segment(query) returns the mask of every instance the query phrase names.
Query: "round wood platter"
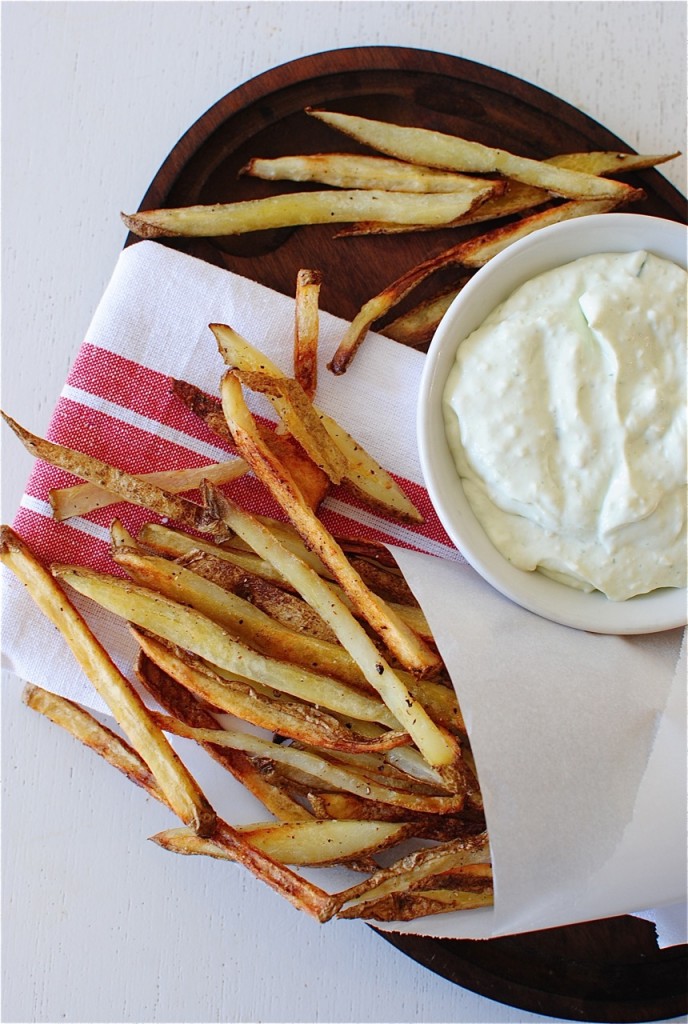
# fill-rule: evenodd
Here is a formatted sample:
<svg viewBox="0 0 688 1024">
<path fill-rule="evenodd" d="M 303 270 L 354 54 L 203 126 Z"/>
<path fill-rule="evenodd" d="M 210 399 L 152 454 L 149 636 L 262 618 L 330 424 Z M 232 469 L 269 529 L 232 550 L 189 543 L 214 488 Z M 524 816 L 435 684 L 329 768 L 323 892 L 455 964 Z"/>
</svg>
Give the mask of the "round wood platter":
<svg viewBox="0 0 688 1024">
<path fill-rule="evenodd" d="M 362 147 L 305 114 L 304 107 L 313 106 L 444 131 L 538 159 L 568 151 L 631 149 L 599 124 L 556 97 L 504 73 L 451 55 L 397 47 L 365 47 L 331 51 L 308 56 L 265 72 L 226 95 L 192 125 L 165 160 L 141 202 L 139 210 L 234 201 L 309 188 L 303 185 L 265 182 L 239 175 L 250 157 L 333 151 L 362 152 Z M 487 941 L 439 939 L 378 931 L 379 936 L 416 961 L 449 980 L 492 999 L 528 1011 L 572 1020 L 628 1022 L 663 1020 L 687 1012 L 688 946 L 658 950 L 653 925 L 633 917 L 621 917 Z M 413 265 L 471 235 L 482 233 L 489 225 L 398 235 L 337 238 L 332 226 L 322 225 L 211 239 L 164 239 L 162 243 L 292 296 L 298 270 L 307 267 L 322 271 L 321 308 L 350 320 L 363 303 Z M 648 170 L 625 178 L 645 190 L 647 198 L 631 210 L 686 222 L 687 200 L 656 171 Z M 451 283 L 447 280 L 434 279 L 432 288 Z M 126 246 L 139 240 L 129 234 Z"/>
</svg>

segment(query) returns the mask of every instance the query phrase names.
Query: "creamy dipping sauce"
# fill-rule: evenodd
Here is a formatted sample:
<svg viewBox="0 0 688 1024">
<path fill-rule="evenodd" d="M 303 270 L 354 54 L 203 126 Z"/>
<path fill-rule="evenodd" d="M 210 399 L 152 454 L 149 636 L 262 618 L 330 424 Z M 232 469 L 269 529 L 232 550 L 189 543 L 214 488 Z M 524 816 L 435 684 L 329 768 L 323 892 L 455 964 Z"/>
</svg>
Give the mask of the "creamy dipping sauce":
<svg viewBox="0 0 688 1024">
<path fill-rule="evenodd" d="M 538 571 L 582 590 L 600 590 L 611 600 L 623 600 L 664 587 L 680 587 L 686 584 L 686 315 L 688 274 L 674 263 L 643 252 L 592 255 L 542 274 L 522 286 L 461 343 L 443 395 L 446 434 L 469 504 L 495 547 L 517 568 Z"/>
</svg>

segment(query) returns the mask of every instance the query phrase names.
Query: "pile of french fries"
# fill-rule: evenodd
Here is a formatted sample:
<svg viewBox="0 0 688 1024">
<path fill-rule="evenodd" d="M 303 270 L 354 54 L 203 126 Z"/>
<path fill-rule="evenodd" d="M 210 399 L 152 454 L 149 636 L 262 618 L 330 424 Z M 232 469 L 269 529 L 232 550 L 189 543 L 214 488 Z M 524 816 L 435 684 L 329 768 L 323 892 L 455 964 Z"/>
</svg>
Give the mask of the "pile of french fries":
<svg viewBox="0 0 688 1024">
<path fill-rule="evenodd" d="M 164 849 L 181 854 L 204 855 L 240 863 L 296 906 L 323 922 L 334 917 L 400 921 L 493 903 L 490 851 L 478 781 L 456 695 L 422 611 L 386 547 L 367 541 L 335 540 L 317 514 L 329 486 L 343 483 L 377 508 L 406 521 L 420 522 L 420 515 L 390 475 L 335 422 L 315 407 L 319 274 L 302 271 L 297 280 L 293 378 L 287 376 L 227 325 L 210 325 L 225 367 L 215 399 L 183 381 L 171 381 L 172 391 L 215 432 L 232 443 L 237 458 L 218 466 L 138 476 L 32 434 L 5 414 L 6 420 L 32 455 L 71 472 L 84 482 L 50 492 L 54 516 L 60 521 L 121 500 L 140 506 L 165 519 L 146 523 L 135 538 L 119 518 L 111 522 L 112 575 L 76 565 L 43 566 L 11 526 L 0 528 L 0 558 L 25 586 L 38 607 L 61 632 L 82 669 L 111 712 L 120 732 L 108 728 L 82 706 L 28 684 L 24 702 L 73 734 L 172 811 L 182 824 L 151 837 Z M 196 742 L 264 805 L 267 819 L 239 828 L 220 817 L 173 747 L 170 736 Z M 139 650 L 129 678 L 116 666 L 68 595 L 74 590 L 128 623 Z M 251 471 L 282 507 L 284 522 L 250 514 L 232 499 L 232 481 Z M 364 877 L 341 891 L 329 892 L 303 876 L 298 867 L 344 865 Z M 275 430 L 259 423 L 246 402 L 246 389 L 266 395 L 280 420 Z"/>
<path fill-rule="evenodd" d="M 131 232 L 147 239 L 165 236 L 220 236 L 299 225 L 345 223 L 340 236 L 425 231 L 441 228 L 463 228 L 493 220 L 508 222 L 432 255 L 411 268 L 363 305 L 345 332 L 328 367 L 335 374 L 344 373 L 373 324 L 380 323 L 380 332 L 413 348 L 427 345 L 449 304 L 472 273 L 513 242 L 545 226 L 574 218 L 613 211 L 644 198 L 644 191 L 610 176 L 645 169 L 674 158 L 677 154 L 640 155 L 612 152 L 565 153 L 546 160 L 535 160 L 444 133 L 341 113 L 307 108 L 306 113 L 374 151 L 373 155 L 334 152 L 250 160 L 242 173 L 271 181 L 283 180 L 324 184 L 328 190 L 299 192 L 234 203 L 144 211 L 122 217 Z M 456 283 L 386 324 L 385 317 L 417 286 L 444 267 L 456 268 Z"/>
</svg>

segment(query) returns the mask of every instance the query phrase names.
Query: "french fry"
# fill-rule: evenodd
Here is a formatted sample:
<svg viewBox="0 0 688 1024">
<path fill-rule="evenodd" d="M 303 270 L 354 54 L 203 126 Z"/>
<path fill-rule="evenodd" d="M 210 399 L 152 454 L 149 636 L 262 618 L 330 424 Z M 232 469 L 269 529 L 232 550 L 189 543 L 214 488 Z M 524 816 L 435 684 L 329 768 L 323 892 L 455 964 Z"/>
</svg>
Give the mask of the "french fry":
<svg viewBox="0 0 688 1024">
<path fill-rule="evenodd" d="M 489 845 L 485 832 L 453 840 L 434 847 L 422 849 L 408 855 L 387 868 L 383 868 L 363 881 L 336 895 L 337 912 L 347 905 L 353 906 L 389 895 L 407 891 L 426 878 L 463 865 L 489 862 Z"/>
<path fill-rule="evenodd" d="M 394 653 L 404 667 L 421 677 L 439 669 L 441 659 L 378 598 L 367 588 L 334 539 L 308 507 L 291 477 L 277 461 L 262 442 L 253 418 L 244 401 L 240 381 L 229 371 L 223 378 L 221 389 L 224 413 L 242 456 L 249 464 L 258 478 L 267 486 L 305 542 L 330 569 L 356 609 Z M 380 678 L 386 671 L 375 668 Z"/>
<path fill-rule="evenodd" d="M 321 923 L 330 920 L 334 912 L 334 906 L 332 898 L 329 894 L 304 878 L 288 867 L 256 848 L 239 832 L 223 820 L 218 820 L 218 824 L 212 838 L 212 843 L 250 871 L 256 877 L 267 884 L 299 910 L 308 913 Z"/>
<path fill-rule="evenodd" d="M 447 732 L 436 725 L 422 706 L 382 657 L 368 635 L 330 588 L 312 569 L 281 545 L 262 524 L 237 508 L 218 492 L 208 486 L 206 490 L 206 501 L 213 510 L 219 516 L 263 556 L 271 561 L 282 575 L 287 578 L 332 628 L 340 641 L 357 663 L 371 686 L 379 693 L 395 719 L 412 737 L 430 764 L 448 766 L 455 763 L 458 751 L 454 740 Z"/>
<path fill-rule="evenodd" d="M 150 795 L 168 806 L 165 796 L 145 763 L 131 746 L 74 702 L 28 683 L 24 688 L 22 698 L 25 704 L 63 728 L 85 745 L 92 749 Z M 211 744 L 204 744 L 205 749 L 226 768 L 280 819 L 292 823 L 299 821 L 312 821 L 312 815 L 301 805 L 267 782 L 242 752 L 215 747 Z M 221 728 L 211 714 L 189 693 L 168 677 L 163 680 L 161 672 L 151 672 L 151 665 L 137 671 L 137 676 L 160 704 L 189 724 L 202 725 L 206 728 Z M 211 840 L 204 840 L 187 827 L 178 830 L 188 837 L 195 837 L 215 850 L 217 855 L 229 856 L 224 849 L 213 845 Z"/>
<path fill-rule="evenodd" d="M 543 227 L 586 216 L 610 212 L 618 208 L 620 202 L 612 200 L 595 201 L 591 200 L 564 203 L 533 214 L 514 223 L 498 227 L 486 234 L 470 240 L 464 243 L 460 259 L 461 265 L 475 269 L 482 267 L 494 256 L 501 252 L 509 245 Z"/>
<path fill-rule="evenodd" d="M 351 115 L 307 108 L 307 113 L 337 130 L 379 151 L 398 159 L 417 164 L 448 170 L 482 174 L 499 173 L 505 177 L 544 189 L 556 196 L 575 199 L 615 199 L 622 202 L 632 189 L 628 185 L 583 172 L 550 165 L 543 161 L 533 160 L 462 138 L 422 128 L 402 126 Z"/>
<path fill-rule="evenodd" d="M 384 754 L 363 751 L 354 753 L 337 751 L 304 744 L 296 740 L 291 746 L 300 750 L 309 750 L 335 766 L 342 765 L 363 779 L 375 783 L 380 782 L 397 791 L 430 797 L 454 795 L 453 786 L 444 785 L 440 776 L 437 782 L 421 781 L 400 770 L 386 761 Z"/>
<path fill-rule="evenodd" d="M 188 827 L 183 830 L 187 836 L 195 835 L 209 849 L 215 849 L 214 856 L 221 856 L 241 864 L 300 910 L 307 912 L 321 922 L 329 920 L 333 914 L 332 900 L 328 894 L 252 844 L 249 838 L 220 819 L 216 819 L 211 839 Z M 28 705 L 69 730 L 72 734 L 97 752 L 155 798 L 167 803 L 167 799 L 141 760 L 120 739 L 77 706 L 35 687 L 30 687 L 25 697 Z"/>
<path fill-rule="evenodd" d="M 303 750 L 291 745 L 283 745 L 246 733 L 233 730 L 216 731 L 192 728 L 159 713 L 153 713 L 156 721 L 164 730 L 178 736 L 241 750 L 252 755 L 294 767 L 322 781 L 328 786 L 408 809 L 440 814 L 455 813 L 463 809 L 464 799 L 462 794 L 451 794 L 438 796 L 408 792 L 377 782 L 348 767 L 344 767 L 309 750 Z"/>
<path fill-rule="evenodd" d="M 386 545 L 382 542 L 370 539 L 353 537 L 343 537 L 339 536 L 339 543 L 348 555 L 356 555 L 367 558 L 401 575 L 401 571 L 395 558 Z"/>
<path fill-rule="evenodd" d="M 294 351 L 294 375 L 309 399 L 313 401 L 317 387 L 317 366 L 319 331 L 319 297 L 322 280 L 321 272 L 302 268 L 297 275 L 295 298 Z"/>
<path fill-rule="evenodd" d="M 481 179 L 470 179 L 465 176 L 394 159 L 371 155 L 327 152 L 314 154 L 251 159 L 239 173 L 271 181 L 284 180 L 306 182 L 316 182 L 343 189 L 381 189 L 387 191 L 426 193 L 440 192 L 459 193 L 468 184 L 485 184 Z"/>
<path fill-rule="evenodd" d="M 221 561 L 227 565 L 224 581 L 222 575 L 211 570 L 207 575 L 221 585 L 233 590 L 244 585 L 243 581 L 253 582 L 252 577 L 285 589 L 287 593 L 293 593 L 294 589 L 269 562 L 253 553 L 211 544 L 160 524 L 148 523 L 143 526 L 138 536 L 139 543 L 172 558 L 193 557 L 196 562 L 192 567 L 197 572 L 206 574 L 203 555 Z M 415 632 L 426 640 L 432 640 L 432 634 L 427 620 L 419 607 L 388 602 L 393 611 Z M 330 585 L 340 599 L 353 611 L 346 595 L 335 583 Z"/>
<path fill-rule="evenodd" d="M 345 864 L 354 860 L 360 862 L 366 859 L 370 865 L 370 869 L 375 870 L 377 865 L 371 856 L 394 846 L 405 839 L 412 831 L 403 823 L 377 822 L 371 821 L 353 822 L 314 819 L 308 822 L 276 824 L 271 822 L 253 824 L 239 827 L 239 831 L 255 846 L 279 860 L 291 865 L 322 866 Z M 194 835 L 192 831 L 187 829 L 187 834 Z"/>
<path fill-rule="evenodd" d="M 279 824 L 269 822 L 240 826 L 236 829 L 251 845 L 279 861 L 294 866 L 325 866 L 342 863 L 353 857 L 363 857 L 382 850 L 402 840 L 408 833 L 408 828 L 402 823 L 355 821 L 312 820 Z M 223 850 L 211 842 L 202 840 L 186 827 L 166 830 L 152 837 L 153 841 L 173 852 L 188 854 L 203 854 L 222 858 L 227 856 Z"/>
<path fill-rule="evenodd" d="M 420 893 L 416 892 L 391 893 L 376 900 L 372 900 L 344 909 L 337 914 L 338 919 L 351 919 L 372 920 L 384 922 L 407 921 L 442 913 L 457 911 L 474 910 L 491 906 L 495 900 L 492 891 L 478 892 L 473 891 L 443 890 L 438 888 Z"/>
<path fill-rule="evenodd" d="M 369 558 L 348 552 L 345 544 L 339 542 L 347 557 L 369 588 L 386 600 L 395 603 L 411 606 L 417 606 L 417 601 L 406 581 L 400 573 L 392 571 Z"/>
<path fill-rule="evenodd" d="M 416 811 L 412 812 L 348 793 L 340 792 L 309 792 L 308 798 L 318 818 L 325 818 L 363 820 L 383 820 L 407 823 L 414 837 L 440 842 L 469 837 L 485 829 L 484 820 L 474 821 L 467 817 L 465 808 L 458 814 L 447 814 L 439 815 Z"/>
<path fill-rule="evenodd" d="M 351 657 L 341 646 L 298 633 L 276 622 L 251 603 L 182 565 L 157 556 L 147 555 L 131 546 L 118 546 L 113 549 L 113 559 L 134 581 L 158 592 L 173 600 L 190 606 L 225 628 L 242 643 L 252 646 L 267 656 L 281 659 L 327 675 L 332 675 L 354 685 L 365 685 L 363 674 Z"/>
<path fill-rule="evenodd" d="M 197 658 L 138 629 L 134 629 L 134 634 L 146 655 L 161 669 L 197 697 L 250 724 L 281 736 L 326 749 L 342 750 L 353 753 L 375 750 L 385 750 L 408 742 L 408 736 L 402 732 L 385 731 L 372 738 L 367 738 L 343 727 L 335 717 L 309 705 L 292 701 L 280 701 L 263 696 L 256 688 L 236 680 L 223 679 Z M 213 722 L 211 728 L 217 728 L 217 723 Z"/>
<path fill-rule="evenodd" d="M 422 302 L 397 318 L 392 322 L 380 328 L 380 333 L 400 343 L 412 348 L 422 348 L 429 344 L 440 321 L 468 278 L 464 277 L 458 287 L 445 290 L 439 294 Z"/>
<path fill-rule="evenodd" d="M 450 224 L 501 188 L 501 182 L 467 179 L 458 193 L 405 193 L 370 189 L 336 190 L 290 193 L 240 202 L 143 211 L 132 214 L 122 214 L 122 219 L 128 230 L 142 238 L 177 237 L 218 237 L 279 228 L 321 224 L 345 223 L 362 220 L 390 221 L 394 223 L 425 224 Z"/>
<path fill-rule="evenodd" d="M 337 375 L 344 374 L 369 330 L 376 321 L 386 314 L 412 290 L 438 269 L 452 265 L 474 268 L 479 268 L 512 243 L 545 226 L 580 217 L 609 212 L 619 205 L 618 200 L 604 200 L 574 201 L 555 206 L 496 229 L 486 234 L 459 244 L 431 257 L 407 271 L 379 293 L 364 304 L 349 325 L 327 368 Z"/>
<path fill-rule="evenodd" d="M 548 158 L 543 162 L 558 167 L 603 176 L 642 170 L 658 165 L 676 157 L 679 153 L 667 154 L 632 154 L 601 151 L 564 154 Z M 503 194 L 491 198 L 463 217 L 456 227 L 468 225 L 506 217 L 532 210 L 551 200 L 551 194 L 547 190 L 510 179 Z M 356 235 L 375 233 L 400 233 L 420 229 L 405 225 L 381 224 L 372 222 L 348 225 L 338 230 L 338 237 L 348 237 Z M 634 195 L 630 195 L 623 201 L 628 202 L 643 198 L 644 192 L 638 188 Z"/>
<path fill-rule="evenodd" d="M 284 821 L 311 820 L 312 814 L 302 804 L 292 798 L 283 788 L 272 784 L 253 764 L 245 753 L 208 744 L 201 745 L 214 760 L 220 764 L 279 820 Z M 163 709 L 186 724 L 211 729 L 219 729 L 220 725 L 209 710 L 192 692 L 181 685 L 148 657 L 141 647 L 135 668 L 137 678 L 144 688 Z M 133 628 L 134 635 L 140 639 L 141 633 Z M 154 642 L 152 637 L 147 637 L 148 644 Z"/>
<path fill-rule="evenodd" d="M 313 608 L 300 598 L 274 587 L 258 577 L 252 578 L 240 570 L 239 581 L 235 586 L 236 592 L 247 592 L 255 603 L 263 603 L 267 614 L 280 616 L 284 611 L 285 603 L 294 602 L 288 607 L 287 622 L 291 618 L 291 629 L 299 625 L 299 632 L 310 632 L 316 637 L 338 645 L 337 637 Z M 411 674 L 397 669 L 397 674 L 410 691 L 420 702 L 434 721 L 452 732 L 465 734 L 465 726 L 452 687 L 436 680 L 417 680 Z M 192 554 L 188 562 L 195 572 L 219 581 L 219 585 L 231 590 L 233 584 L 227 584 L 223 578 L 225 568 L 236 569 L 231 563 L 224 563 L 204 554 Z M 374 689 L 368 684 L 359 669 L 359 683 L 363 692 L 374 693 Z M 321 628 L 313 628 L 314 619 L 327 630 L 326 635 Z M 223 675 L 223 670 L 215 664 L 214 670 Z M 356 728 L 360 730 L 365 723 L 357 722 Z M 264 587 L 269 587 L 266 598 Z M 339 711 L 339 717 L 346 717 Z M 256 680 L 251 681 L 257 686 Z"/>
<path fill-rule="evenodd" d="M 328 477 L 335 484 L 341 484 L 347 469 L 346 460 L 323 425 L 322 418 L 315 410 L 302 387 L 296 379 L 253 371 L 234 370 L 235 374 L 249 389 L 279 400 L 276 406 L 285 428 L 301 445 L 313 461 Z"/>
<path fill-rule="evenodd" d="M 202 532 L 207 531 L 204 508 L 180 496 L 171 494 L 149 481 L 111 466 L 97 458 L 38 437 L 24 428 L 3 412 L 2 416 L 29 452 L 35 457 L 65 470 L 117 495 L 119 499 L 140 506 L 176 521 L 188 528 Z M 217 524 L 220 538 L 227 538 L 227 531 Z"/>
<path fill-rule="evenodd" d="M 7 525 L 0 528 L 0 558 L 21 581 L 38 607 L 62 634 L 80 666 L 109 709 L 136 751 L 149 767 L 168 803 L 182 821 L 203 836 L 211 835 L 216 823 L 216 815 L 197 783 L 188 772 L 134 689 L 114 663 L 62 589 L 32 554 L 18 535 Z"/>
<path fill-rule="evenodd" d="M 136 584 L 80 567 L 56 565 L 52 567 L 53 575 L 111 612 L 168 641 L 190 651 L 210 663 L 242 677 L 259 681 L 269 680 L 271 686 L 299 699 L 360 719 L 377 721 L 394 729 L 400 728 L 393 715 L 378 698 L 371 698 L 341 682 L 284 661 L 267 658 L 234 639 L 229 632 L 200 613 Z"/>
<path fill-rule="evenodd" d="M 261 436 L 276 456 L 298 477 L 303 495 L 312 509 L 317 509 L 327 493 L 329 486 L 328 477 L 310 458 L 294 437 L 284 433 L 280 433 L 260 424 Z M 200 389 L 185 381 L 171 378 L 172 391 L 215 434 L 235 447 L 224 417 L 219 400 L 208 395 Z"/>
<path fill-rule="evenodd" d="M 138 543 L 175 559 L 190 554 L 196 555 L 205 554 L 221 560 L 236 568 L 242 573 L 251 573 L 276 584 L 284 583 L 279 573 L 270 565 L 253 553 L 232 547 L 225 548 L 191 536 L 181 531 L 154 523 L 148 523 L 143 526 L 138 535 Z"/>
<path fill-rule="evenodd" d="M 290 523 L 258 515 L 257 517 L 280 541 L 286 547 L 300 558 L 305 561 L 320 575 L 330 580 L 335 578 L 319 557 L 310 550 Z M 237 536 L 233 536 L 231 540 L 222 546 L 223 551 L 236 552 L 244 552 L 254 554 L 247 543 Z"/>
<path fill-rule="evenodd" d="M 337 643 L 336 636 L 314 609 L 296 595 L 255 574 L 250 573 L 227 561 L 193 549 L 189 554 L 179 557 L 178 562 L 229 591 L 242 597 L 271 618 L 295 632 L 303 634 L 331 643 Z"/>
<path fill-rule="evenodd" d="M 249 468 L 243 460 L 237 458 L 230 461 L 195 468 L 163 471 L 139 475 L 142 479 L 159 487 L 171 494 L 177 494 L 197 489 L 203 479 L 208 479 L 217 484 L 225 484 L 238 478 L 249 472 Z M 49 498 L 55 520 L 62 521 L 74 516 L 81 516 L 121 500 L 120 496 L 90 482 L 69 487 L 50 489 Z"/>
<path fill-rule="evenodd" d="M 332 418 L 316 410 L 322 418 L 322 423 L 347 460 L 346 482 L 367 504 L 403 521 L 414 523 L 423 522 L 422 516 L 394 480 L 363 447 Z M 211 324 L 210 328 L 214 335 L 220 352 L 227 366 L 232 369 L 255 370 L 275 376 L 283 375 L 276 365 L 229 326 L 220 324 Z"/>
<path fill-rule="evenodd" d="M 425 878 L 411 886 L 412 891 L 427 892 L 434 889 L 440 889 L 448 892 L 452 890 L 483 892 L 493 889 L 493 873 L 491 863 L 475 863 L 474 864 L 458 865 L 435 875 Z"/>
<path fill-rule="evenodd" d="M 374 591 L 381 596 L 389 597 L 393 603 L 402 603 L 410 606 L 419 607 L 416 599 L 398 567 L 395 559 L 390 550 L 381 542 L 357 538 L 337 537 L 338 542 L 350 561 L 355 565 Z M 304 543 L 292 524 L 266 516 L 258 515 L 259 520 L 278 536 L 281 542 L 303 560 L 308 562 L 320 575 L 333 580 L 333 574 L 324 564 Z M 222 545 L 225 549 L 229 548 L 250 550 L 249 546 L 236 536 Z"/>
<path fill-rule="evenodd" d="M 131 781 L 159 801 L 169 807 L 167 799 L 147 765 L 133 747 L 76 703 L 32 684 L 26 684 L 22 693 L 22 700 L 31 709 L 43 715 L 67 731 L 83 744 L 96 752 Z M 190 830 L 191 834 L 196 835 L 195 830 Z"/>
</svg>

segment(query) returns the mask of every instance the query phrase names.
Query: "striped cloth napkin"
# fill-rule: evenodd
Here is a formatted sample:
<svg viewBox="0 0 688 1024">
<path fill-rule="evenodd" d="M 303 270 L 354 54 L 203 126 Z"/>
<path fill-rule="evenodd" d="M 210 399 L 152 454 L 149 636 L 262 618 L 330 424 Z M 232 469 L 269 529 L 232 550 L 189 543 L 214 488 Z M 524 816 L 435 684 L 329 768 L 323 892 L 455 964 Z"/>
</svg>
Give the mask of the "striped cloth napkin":
<svg viewBox="0 0 688 1024">
<path fill-rule="evenodd" d="M 48 439 L 86 452 L 134 473 L 204 465 L 231 458 L 230 449 L 171 393 L 169 377 L 181 378 L 216 396 L 224 368 L 208 323 L 228 323 L 288 373 L 292 373 L 294 301 L 241 277 L 202 263 L 154 242 L 142 242 L 123 251 L 63 389 L 47 433 Z M 341 337 L 342 322 L 323 312 L 320 324 L 319 406 L 331 413 L 397 480 L 425 517 L 423 525 L 412 529 L 372 512 L 343 488 L 334 488 L 322 506 L 322 518 L 336 535 L 370 538 L 462 562 L 434 513 L 422 481 L 415 437 L 415 396 L 424 357 L 406 348 L 400 361 L 398 344 L 381 337 L 371 339 L 369 348 L 345 376 L 336 379 L 324 366 Z M 119 503 L 58 524 L 52 520 L 48 490 L 77 483 L 75 477 L 39 461 L 31 475 L 13 526 L 44 562 L 76 563 L 104 571 L 117 572 L 108 554 L 109 524 L 116 516 L 135 534 L 145 521 L 161 521 L 143 509 Z M 44 676 L 45 654 L 25 638 L 35 635 L 34 614 L 28 608 L 10 619 L 3 646 L 17 674 L 38 683 Z M 236 480 L 231 492 L 243 508 L 284 519 L 277 505 L 251 475 Z M 116 661 L 127 666 L 131 653 L 130 638 L 110 617 L 89 607 L 89 620 L 106 633 Z M 67 660 L 62 659 L 46 673 L 52 688 L 71 699 L 83 699 L 83 682 Z M 271 416 L 270 406 L 258 396 L 249 395 L 248 400 L 258 416 Z M 7 410 L 30 430 L 30 410 Z M 103 711 L 98 697 L 89 693 L 89 704 Z M 47 644 L 53 640 L 49 629 L 44 632 Z"/>
<path fill-rule="evenodd" d="M 345 375 L 336 378 L 324 368 L 342 336 L 343 322 L 323 312 L 320 325 L 320 360 L 317 405 L 340 422 L 396 479 L 426 519 L 420 527 L 402 526 L 365 507 L 344 488 L 334 488 L 323 503 L 322 517 L 335 535 L 378 539 L 392 546 L 428 617 L 458 691 L 477 762 L 492 841 L 498 900 L 496 911 L 450 915 L 407 931 L 481 938 L 666 905 L 682 898 L 685 877 L 674 833 L 685 793 L 675 792 L 676 749 L 684 768 L 680 631 L 646 639 L 595 636 L 560 627 L 513 605 L 477 577 L 448 539 L 433 510 L 423 483 L 415 436 L 416 399 L 424 356 L 380 336 L 370 337 Z M 294 300 L 154 242 L 139 242 L 122 253 L 67 380 L 49 427 L 49 439 L 88 452 L 134 473 L 204 465 L 231 457 L 229 449 L 171 394 L 169 376 L 183 379 L 215 395 L 224 367 L 208 324 L 228 323 L 288 373 L 292 364 Z M 15 528 L 44 562 L 73 562 L 116 573 L 108 554 L 109 524 L 117 516 L 133 534 L 154 515 L 121 503 L 58 524 L 51 519 L 48 490 L 77 482 L 62 471 L 37 462 L 15 520 Z M 3 645 L 5 664 L 19 676 L 103 713 L 105 709 L 62 642 L 10 573 L 4 572 L 5 606 Z M 122 670 L 130 677 L 135 646 L 125 624 L 76 595 L 74 600 Z M 235 500 L 252 511 L 284 518 L 256 479 L 246 475 L 231 485 Z M 271 410 L 263 398 L 248 396 L 256 415 L 269 417 Z M 31 430 L 31 410 L 6 410 Z"/>
</svg>

